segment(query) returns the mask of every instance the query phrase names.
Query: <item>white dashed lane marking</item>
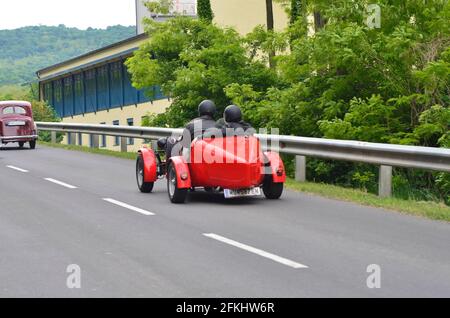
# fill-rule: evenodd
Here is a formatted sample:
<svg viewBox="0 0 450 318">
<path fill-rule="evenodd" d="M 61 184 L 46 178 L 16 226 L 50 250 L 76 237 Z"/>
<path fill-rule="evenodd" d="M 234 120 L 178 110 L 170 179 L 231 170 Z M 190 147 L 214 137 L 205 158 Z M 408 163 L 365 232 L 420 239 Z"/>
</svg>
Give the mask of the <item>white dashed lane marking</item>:
<svg viewBox="0 0 450 318">
<path fill-rule="evenodd" d="M 23 173 L 27 173 L 30 171 L 21 168 L 10 165 L 9 165 L 5 167 L 7 167 L 7 168 L 18 171 Z"/>
<path fill-rule="evenodd" d="M 221 242 L 241 249 L 249 252 L 263 257 L 282 264 L 291 267 L 295 269 L 307 269 L 309 266 L 304 265 L 282 257 L 276 255 L 238 242 L 215 234 L 203 234 L 204 236 Z"/>
<path fill-rule="evenodd" d="M 154 216 L 155 214 L 153 213 L 140 208 L 135 207 L 125 203 L 112 199 L 108 198 L 104 198 L 103 200 L 110 203 L 127 209 L 147 216 Z"/>
<path fill-rule="evenodd" d="M 45 180 L 58 185 L 71 189 L 77 189 L 77 187 L 63 182 L 55 179 L 50 178 L 46 178 L 43 180 Z"/>
</svg>

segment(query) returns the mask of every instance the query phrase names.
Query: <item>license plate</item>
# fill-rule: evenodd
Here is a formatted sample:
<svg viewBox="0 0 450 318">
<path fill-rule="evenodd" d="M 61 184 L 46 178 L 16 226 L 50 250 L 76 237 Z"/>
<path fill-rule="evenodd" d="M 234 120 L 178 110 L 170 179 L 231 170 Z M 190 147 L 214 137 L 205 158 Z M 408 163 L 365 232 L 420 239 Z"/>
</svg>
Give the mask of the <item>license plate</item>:
<svg viewBox="0 0 450 318">
<path fill-rule="evenodd" d="M 12 122 L 8 122 L 7 125 L 8 126 L 24 126 L 27 124 L 23 121 L 10 121 Z"/>
<path fill-rule="evenodd" d="M 236 190 L 224 190 L 224 194 L 226 199 L 236 198 L 241 197 L 249 197 L 260 196 L 261 194 L 261 188 L 257 187 L 257 188 L 246 189 Z"/>
</svg>

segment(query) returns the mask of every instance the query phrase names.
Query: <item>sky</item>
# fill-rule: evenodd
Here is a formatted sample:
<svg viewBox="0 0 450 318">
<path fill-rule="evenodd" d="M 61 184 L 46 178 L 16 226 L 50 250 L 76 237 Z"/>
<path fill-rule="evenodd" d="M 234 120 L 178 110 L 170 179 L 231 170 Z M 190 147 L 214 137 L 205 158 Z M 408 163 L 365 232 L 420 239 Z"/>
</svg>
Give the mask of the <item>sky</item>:
<svg viewBox="0 0 450 318">
<path fill-rule="evenodd" d="M 63 24 L 69 27 L 76 27 L 81 29 L 85 29 L 89 27 L 96 28 L 105 28 L 108 26 L 120 24 L 128 26 L 136 24 L 135 0 L 0 0 L 0 29 L 13 29 L 25 26 L 44 25 L 55 26 Z"/>
</svg>

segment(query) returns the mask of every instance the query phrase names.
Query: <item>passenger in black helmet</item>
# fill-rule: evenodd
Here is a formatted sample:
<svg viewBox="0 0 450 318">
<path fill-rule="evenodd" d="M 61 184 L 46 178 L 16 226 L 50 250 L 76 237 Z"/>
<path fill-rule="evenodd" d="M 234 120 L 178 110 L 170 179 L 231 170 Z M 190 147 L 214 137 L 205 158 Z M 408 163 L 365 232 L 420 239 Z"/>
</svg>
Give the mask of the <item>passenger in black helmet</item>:
<svg viewBox="0 0 450 318">
<path fill-rule="evenodd" d="M 238 106 L 234 105 L 229 105 L 225 110 L 223 118 L 219 120 L 216 124 L 216 128 L 222 129 L 224 136 L 229 135 L 231 131 L 235 135 L 249 135 L 254 134 L 254 130 L 250 124 L 242 120 L 242 111 Z"/>
</svg>

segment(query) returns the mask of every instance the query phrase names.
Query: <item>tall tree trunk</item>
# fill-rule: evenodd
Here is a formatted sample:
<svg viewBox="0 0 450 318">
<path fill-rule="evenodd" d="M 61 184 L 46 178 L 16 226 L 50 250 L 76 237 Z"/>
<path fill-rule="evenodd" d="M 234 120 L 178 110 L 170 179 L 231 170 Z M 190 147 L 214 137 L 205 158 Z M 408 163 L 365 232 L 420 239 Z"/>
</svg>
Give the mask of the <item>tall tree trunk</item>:
<svg viewBox="0 0 450 318">
<path fill-rule="evenodd" d="M 274 29 L 274 23 L 273 4 L 273 0 L 266 0 L 266 4 L 267 24 L 267 30 L 269 31 L 273 31 Z M 273 68 L 275 66 L 274 63 L 275 52 L 272 50 L 270 50 L 269 53 L 269 64 L 270 68 Z"/>
<path fill-rule="evenodd" d="M 270 30 L 274 30 L 274 24 L 273 5 L 273 0 L 266 0 L 266 4 L 267 20 L 267 29 Z"/>
<path fill-rule="evenodd" d="M 324 27 L 326 22 L 325 21 L 322 15 L 319 11 L 315 11 L 314 14 L 314 18 L 315 32 L 317 32 Z"/>
</svg>

